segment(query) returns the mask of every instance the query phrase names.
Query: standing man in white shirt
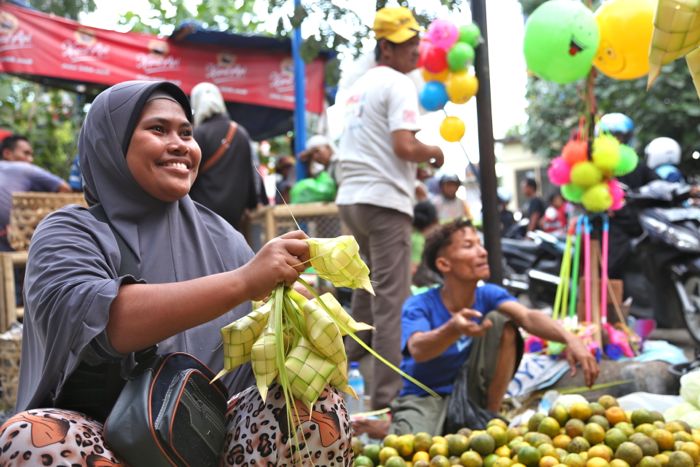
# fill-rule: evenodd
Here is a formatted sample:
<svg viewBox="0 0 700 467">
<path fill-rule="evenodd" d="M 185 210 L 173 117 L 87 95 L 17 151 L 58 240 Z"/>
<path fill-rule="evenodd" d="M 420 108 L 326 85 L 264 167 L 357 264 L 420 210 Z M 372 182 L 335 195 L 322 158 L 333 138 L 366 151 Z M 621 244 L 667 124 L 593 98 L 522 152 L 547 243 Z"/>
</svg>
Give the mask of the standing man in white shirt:
<svg viewBox="0 0 700 467">
<path fill-rule="evenodd" d="M 373 348 L 395 365 L 401 363 L 401 310 L 403 302 L 410 295 L 410 242 L 417 163 L 429 162 L 436 167 L 443 165 L 443 153 L 439 147 L 426 145 L 416 139 L 419 112 L 417 90 L 407 74 L 417 67 L 420 27 L 407 7 L 381 8 L 376 14 L 373 28 L 377 41 L 375 56 L 377 64 L 357 80 L 350 89 L 346 103 L 345 126 L 338 153 L 340 184 L 336 200 L 341 218 L 358 241 L 361 253 L 368 263 L 377 296 L 373 297 L 365 292 L 354 291 L 352 309 L 354 318 L 374 325 L 375 329 L 371 338 Z M 372 408 L 376 409 L 388 406 L 402 387 L 402 378 L 383 364 L 376 362 L 371 381 Z M 351 340 L 348 346 L 349 359 L 358 360 L 365 351 Z"/>
</svg>

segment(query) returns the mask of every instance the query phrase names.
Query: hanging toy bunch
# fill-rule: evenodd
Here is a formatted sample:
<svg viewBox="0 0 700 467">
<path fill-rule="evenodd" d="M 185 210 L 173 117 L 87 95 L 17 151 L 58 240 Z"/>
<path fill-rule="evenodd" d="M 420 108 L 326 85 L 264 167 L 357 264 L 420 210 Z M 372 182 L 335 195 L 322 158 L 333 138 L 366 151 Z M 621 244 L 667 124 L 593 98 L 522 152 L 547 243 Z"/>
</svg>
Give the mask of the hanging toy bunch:
<svg viewBox="0 0 700 467">
<path fill-rule="evenodd" d="M 448 101 L 458 104 L 464 104 L 477 94 L 478 88 L 478 80 L 471 68 L 475 57 L 475 49 L 481 41 L 481 34 L 477 25 L 473 23 L 459 27 L 446 20 L 436 19 L 430 25 L 419 47 L 419 64 L 425 84 L 419 95 L 419 103 L 428 111 L 442 110 Z M 440 127 L 440 134 L 447 142 L 459 142 L 465 134 L 465 124 L 460 118 L 453 116 L 446 116 Z"/>
<path fill-rule="evenodd" d="M 624 203 L 624 192 L 616 177 L 631 173 L 637 165 L 639 158 L 635 151 L 629 146 L 621 143 L 609 133 L 602 132 L 593 141 L 593 146 L 589 156 L 588 142 L 576 137 L 565 144 L 560 155 L 552 160 L 548 169 L 548 177 L 553 184 L 561 187 L 561 194 L 568 201 L 580 204 L 590 213 L 599 213 L 607 211 L 620 209 Z M 578 135 L 585 134 L 582 119 L 579 128 Z"/>
</svg>

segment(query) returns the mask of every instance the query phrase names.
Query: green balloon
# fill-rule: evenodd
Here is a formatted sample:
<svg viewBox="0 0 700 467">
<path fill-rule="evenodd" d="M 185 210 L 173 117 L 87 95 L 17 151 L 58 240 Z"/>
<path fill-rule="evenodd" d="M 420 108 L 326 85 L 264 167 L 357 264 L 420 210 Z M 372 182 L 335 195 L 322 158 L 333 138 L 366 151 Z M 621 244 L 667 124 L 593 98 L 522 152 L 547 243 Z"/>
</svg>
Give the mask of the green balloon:
<svg viewBox="0 0 700 467">
<path fill-rule="evenodd" d="M 574 184 L 571 183 L 561 186 L 561 193 L 564 198 L 569 201 L 576 203 L 580 203 L 584 192 L 584 188 Z"/>
<path fill-rule="evenodd" d="M 465 43 L 458 42 L 450 48 L 447 54 L 447 61 L 450 71 L 459 71 L 464 69 L 473 62 L 475 53 L 473 47 Z"/>
<path fill-rule="evenodd" d="M 578 0 L 551 0 L 541 4 L 530 16 L 525 25 L 524 51 L 528 69 L 541 78 L 563 84 L 569 83 L 585 77 L 590 70 L 600 42 L 599 30 L 593 13 Z"/>
<path fill-rule="evenodd" d="M 477 47 L 480 41 L 481 37 L 481 33 L 479 28 L 477 24 L 472 23 L 470 24 L 461 26 L 459 29 L 459 37 L 458 41 L 472 46 L 473 48 Z"/>
<path fill-rule="evenodd" d="M 631 147 L 627 145 L 621 144 L 619 151 L 619 159 L 617 164 L 613 170 L 613 176 L 622 176 L 631 173 L 636 167 L 638 163 L 639 158 L 635 151 Z"/>
</svg>

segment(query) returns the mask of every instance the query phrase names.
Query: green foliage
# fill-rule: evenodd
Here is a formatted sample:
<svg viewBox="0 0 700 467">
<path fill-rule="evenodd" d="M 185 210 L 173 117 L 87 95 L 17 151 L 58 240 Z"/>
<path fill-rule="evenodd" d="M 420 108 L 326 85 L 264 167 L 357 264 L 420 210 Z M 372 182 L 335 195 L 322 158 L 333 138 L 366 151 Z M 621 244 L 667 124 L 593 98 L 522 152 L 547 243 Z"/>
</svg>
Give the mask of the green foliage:
<svg viewBox="0 0 700 467">
<path fill-rule="evenodd" d="M 6 128 L 28 137 L 33 146 L 35 163 L 64 178 L 68 176 L 72 160 L 77 150 L 77 137 L 82 117 L 82 110 L 78 104 L 76 95 L 65 91 L 47 88 L 39 84 L 0 74 L 0 87 L 3 91 L 0 95 L 0 128 Z"/>
<path fill-rule="evenodd" d="M 200 3 L 193 12 L 187 6 L 188 0 L 147 0 L 151 10 L 150 14 L 143 16 L 131 11 L 124 13 L 120 19 L 119 23 L 130 27 L 132 31 L 143 32 L 155 34 L 163 33 L 166 27 L 175 27 L 184 21 L 195 19 L 201 23 L 203 27 L 208 28 L 239 33 L 254 32 L 261 34 L 266 34 L 259 29 L 262 23 L 256 16 L 253 10 L 256 0 L 208 0 Z"/>
<path fill-rule="evenodd" d="M 33 8 L 43 12 L 49 12 L 57 15 L 75 20 L 77 20 L 80 12 L 91 12 L 95 10 L 96 6 L 94 0 L 30 0 L 29 3 Z"/>
</svg>

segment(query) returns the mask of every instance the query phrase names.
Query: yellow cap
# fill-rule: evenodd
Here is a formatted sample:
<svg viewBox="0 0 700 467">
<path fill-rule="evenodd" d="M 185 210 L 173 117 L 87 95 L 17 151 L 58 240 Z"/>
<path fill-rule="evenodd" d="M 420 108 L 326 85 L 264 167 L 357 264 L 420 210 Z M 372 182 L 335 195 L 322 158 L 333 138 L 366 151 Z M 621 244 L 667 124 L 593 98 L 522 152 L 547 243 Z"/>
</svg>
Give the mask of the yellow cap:
<svg viewBox="0 0 700 467">
<path fill-rule="evenodd" d="M 404 7 L 388 7 L 380 9 L 376 13 L 373 28 L 377 39 L 386 39 L 394 43 L 403 43 L 417 35 L 422 29 L 409 9 Z"/>
</svg>

